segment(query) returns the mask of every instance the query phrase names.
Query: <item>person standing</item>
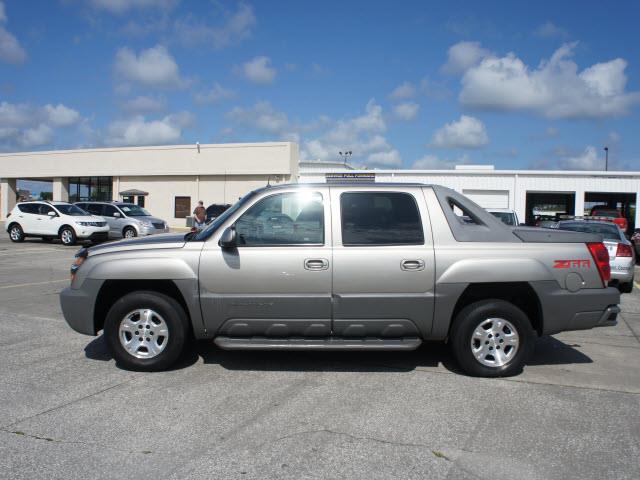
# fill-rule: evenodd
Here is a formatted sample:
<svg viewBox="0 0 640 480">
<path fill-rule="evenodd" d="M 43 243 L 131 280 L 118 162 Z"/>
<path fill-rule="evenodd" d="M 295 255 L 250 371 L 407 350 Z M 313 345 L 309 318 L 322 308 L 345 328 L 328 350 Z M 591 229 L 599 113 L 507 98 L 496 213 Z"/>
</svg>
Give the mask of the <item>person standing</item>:
<svg viewBox="0 0 640 480">
<path fill-rule="evenodd" d="M 196 207 L 193 212 L 194 218 L 194 226 L 199 229 L 204 227 L 206 219 L 206 210 L 203 204 L 203 201 L 199 201 Z"/>
</svg>

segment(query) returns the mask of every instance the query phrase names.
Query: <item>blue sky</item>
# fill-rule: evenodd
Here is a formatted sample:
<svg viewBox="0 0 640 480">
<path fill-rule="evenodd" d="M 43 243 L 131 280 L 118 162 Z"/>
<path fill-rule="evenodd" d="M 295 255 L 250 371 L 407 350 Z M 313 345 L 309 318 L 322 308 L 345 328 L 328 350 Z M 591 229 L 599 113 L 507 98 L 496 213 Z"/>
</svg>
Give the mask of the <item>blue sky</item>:
<svg viewBox="0 0 640 480">
<path fill-rule="evenodd" d="M 353 150 L 353 163 L 374 168 L 449 168 L 458 163 L 492 163 L 498 168 L 603 169 L 605 144 L 610 148 L 610 169 L 640 170 L 640 38 L 636 28 L 640 13 L 639 2 L 506 2 L 225 2 L 205 0 L 4 0 L 0 14 L 0 150 L 19 151 L 85 147 L 276 140 L 297 140 L 303 159 L 338 160 L 338 150 Z"/>
</svg>

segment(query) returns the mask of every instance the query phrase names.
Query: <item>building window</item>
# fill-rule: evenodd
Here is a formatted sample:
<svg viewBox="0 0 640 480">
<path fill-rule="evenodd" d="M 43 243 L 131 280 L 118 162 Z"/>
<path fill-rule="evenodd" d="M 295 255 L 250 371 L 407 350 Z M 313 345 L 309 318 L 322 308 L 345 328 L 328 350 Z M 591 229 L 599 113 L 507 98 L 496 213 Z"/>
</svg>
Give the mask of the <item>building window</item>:
<svg viewBox="0 0 640 480">
<path fill-rule="evenodd" d="M 111 201 L 113 197 L 112 190 L 113 181 L 112 177 L 71 177 L 69 180 L 69 202 L 92 201 Z"/>
<path fill-rule="evenodd" d="M 137 203 L 140 207 L 144 208 L 145 204 L 145 197 L 141 195 L 137 197 Z"/>
<path fill-rule="evenodd" d="M 191 197 L 187 196 L 175 196 L 174 218 L 185 218 L 191 215 Z"/>
</svg>

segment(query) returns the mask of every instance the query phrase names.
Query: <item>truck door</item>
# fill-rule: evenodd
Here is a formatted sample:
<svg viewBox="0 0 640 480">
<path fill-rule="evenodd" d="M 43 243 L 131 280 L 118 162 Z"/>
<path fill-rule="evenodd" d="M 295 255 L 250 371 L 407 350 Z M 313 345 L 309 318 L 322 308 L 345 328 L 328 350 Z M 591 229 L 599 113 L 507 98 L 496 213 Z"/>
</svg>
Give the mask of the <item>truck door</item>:
<svg viewBox="0 0 640 480">
<path fill-rule="evenodd" d="M 199 270 L 201 305 L 206 328 L 214 334 L 239 337 L 258 336 L 270 337 L 301 336 L 329 336 L 331 327 L 331 281 L 332 269 L 330 217 L 328 203 L 328 187 L 268 191 L 241 213 L 235 214 L 206 243 L 202 250 Z M 217 240 L 226 227 L 235 226 L 238 241 L 237 248 L 220 248 Z"/>
<path fill-rule="evenodd" d="M 425 336 L 430 333 L 434 306 L 434 252 L 427 208 L 422 190 L 419 186 L 394 189 L 359 186 L 331 186 L 333 241 L 333 331 L 335 336 L 356 337 L 406 337 Z"/>
</svg>

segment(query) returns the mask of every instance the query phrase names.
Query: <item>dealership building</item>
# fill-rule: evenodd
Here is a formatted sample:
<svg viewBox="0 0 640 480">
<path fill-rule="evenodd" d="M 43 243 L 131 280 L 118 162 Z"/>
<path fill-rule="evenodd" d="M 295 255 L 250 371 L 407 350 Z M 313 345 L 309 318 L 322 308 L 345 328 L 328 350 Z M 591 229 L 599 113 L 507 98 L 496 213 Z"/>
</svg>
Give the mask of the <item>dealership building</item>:
<svg viewBox="0 0 640 480">
<path fill-rule="evenodd" d="M 4 220 L 15 204 L 18 193 L 18 180 L 42 180 L 51 182 L 52 200 L 72 201 L 103 200 L 121 200 L 133 202 L 143 206 L 173 226 L 184 226 L 198 200 L 203 200 L 205 205 L 233 203 L 248 191 L 270 184 L 289 182 L 413 182 L 444 185 L 465 194 L 485 208 L 514 210 L 521 221 L 531 223 L 536 213 L 553 212 L 581 215 L 597 204 L 620 209 L 633 225 L 640 225 L 640 217 L 636 207 L 640 196 L 640 172 L 499 170 L 487 165 L 461 165 L 452 170 L 359 170 L 337 162 L 300 162 L 297 144 L 290 142 L 257 143 L 108 148 L 0 154 L 0 220 Z"/>
</svg>

